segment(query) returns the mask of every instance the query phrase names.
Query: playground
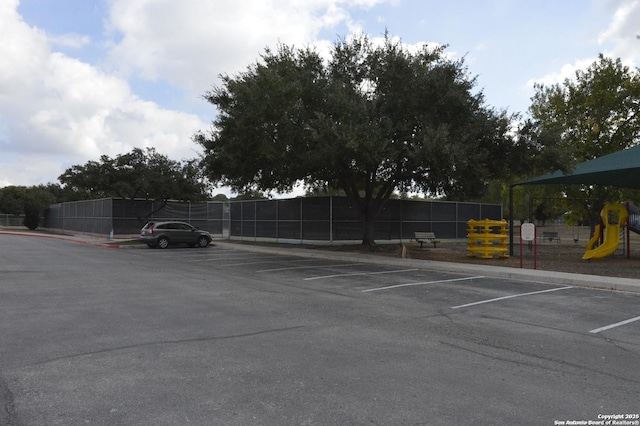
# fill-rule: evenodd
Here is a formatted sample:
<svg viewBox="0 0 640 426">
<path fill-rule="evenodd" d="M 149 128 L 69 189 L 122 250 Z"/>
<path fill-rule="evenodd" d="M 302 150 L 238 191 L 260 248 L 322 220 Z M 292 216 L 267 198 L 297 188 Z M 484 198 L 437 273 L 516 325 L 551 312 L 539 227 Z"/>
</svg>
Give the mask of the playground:
<svg viewBox="0 0 640 426">
<path fill-rule="evenodd" d="M 588 260 L 583 260 L 589 238 L 589 227 L 539 227 L 539 231 L 548 230 L 558 233 L 560 241 L 538 241 L 537 250 L 537 269 L 542 270 L 640 279 L 640 235 L 632 233 L 630 238 L 631 250 L 629 259 L 620 251 L 606 257 Z M 507 258 L 496 258 L 489 259 L 477 257 L 471 257 L 467 255 L 468 244 L 467 240 L 444 240 L 435 248 L 426 246 L 421 249 L 419 245 L 414 242 L 405 245 L 405 256 L 409 258 L 450 262 L 520 268 L 519 245 L 516 250 L 516 254 Z M 401 247 L 397 245 L 379 245 L 377 254 L 398 257 L 401 251 Z M 523 268 L 534 269 L 533 252 L 525 243 L 523 247 Z M 364 250 L 359 246 L 343 246 L 332 249 L 351 251 L 356 250 Z M 580 237 L 577 243 L 573 241 L 577 231 Z M 515 244 L 520 244 L 517 238 Z"/>
<path fill-rule="evenodd" d="M 592 243 L 590 226 L 570 226 L 562 225 L 537 226 L 536 269 L 541 270 L 625 278 L 640 279 L 640 234 L 629 232 L 629 243 L 630 247 L 629 258 L 623 250 L 623 243 L 619 244 L 615 250 L 605 256 L 592 258 L 588 260 L 582 259 L 588 251 L 587 244 Z M 372 250 L 359 245 L 306 246 L 306 248 L 362 253 L 393 257 L 404 257 L 414 259 L 495 266 L 502 267 L 520 268 L 520 252 L 519 227 L 515 227 L 516 234 L 514 255 L 505 258 L 498 256 L 487 258 L 479 256 L 469 256 L 469 239 L 442 239 L 436 246 L 426 245 L 421 248 L 419 243 L 413 241 L 402 244 L 380 244 Z M 534 249 L 524 241 L 522 268 L 534 270 Z M 556 237 L 551 240 L 542 236 L 550 233 Z"/>
<path fill-rule="evenodd" d="M 629 239 L 631 249 L 629 259 L 620 247 L 612 253 L 603 257 L 584 260 L 591 229 L 587 226 L 581 227 L 561 225 L 563 226 L 540 226 L 536 228 L 538 234 L 536 256 L 537 269 L 542 270 L 640 279 L 640 235 L 630 232 Z M 436 248 L 420 249 L 419 245 L 409 244 L 406 253 L 407 257 L 429 260 L 489 265 L 500 267 L 507 267 L 520 268 L 519 238 L 515 238 L 516 249 L 513 256 L 506 258 L 498 258 L 488 259 L 477 257 L 471 257 L 467 255 L 468 242 L 464 240 L 454 240 L 444 241 Z M 534 269 L 534 252 L 525 241 L 523 248 L 523 268 Z M 557 233 L 559 239 L 550 241 L 541 237 L 544 231 Z M 519 228 L 516 226 L 516 235 L 519 235 Z"/>
<path fill-rule="evenodd" d="M 569 226 L 563 223 L 546 226 L 537 226 L 532 234 L 520 241 L 520 226 L 514 227 L 514 255 L 508 256 L 508 233 L 506 221 L 484 220 L 469 220 L 468 225 L 468 240 L 443 240 L 433 247 L 425 247 L 415 242 L 410 242 L 399 245 L 381 245 L 374 250 L 380 255 L 395 256 L 417 259 L 530 269 L 640 279 L 640 235 L 638 225 L 638 215 L 634 213 L 632 221 L 626 207 L 621 204 L 608 204 L 601 211 L 600 222 L 593 231 L 590 226 Z M 362 250 L 362 248 L 345 246 L 336 250 Z"/>
</svg>

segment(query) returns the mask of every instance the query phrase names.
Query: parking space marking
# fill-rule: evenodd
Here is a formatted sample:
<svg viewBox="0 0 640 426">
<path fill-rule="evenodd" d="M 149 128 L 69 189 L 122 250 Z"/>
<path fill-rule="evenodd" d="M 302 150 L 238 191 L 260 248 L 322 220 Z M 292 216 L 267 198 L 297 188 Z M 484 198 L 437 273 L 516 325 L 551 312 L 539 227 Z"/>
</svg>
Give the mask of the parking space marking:
<svg viewBox="0 0 640 426">
<path fill-rule="evenodd" d="M 589 333 L 593 333 L 593 334 L 597 333 L 617 327 L 631 323 L 640 320 L 640 316 L 633 318 L 622 321 L 617 323 L 611 324 L 607 326 L 601 327 L 590 331 Z"/>
<path fill-rule="evenodd" d="M 409 272 L 419 270 L 417 269 L 406 269 L 404 270 L 385 271 L 377 272 L 367 272 L 355 273 L 339 274 L 324 276 L 318 276 L 314 277 L 304 278 L 305 281 L 324 279 L 340 277 L 353 276 L 361 276 L 372 275 L 389 274 L 396 273 Z"/>
<path fill-rule="evenodd" d="M 247 258 L 255 259 L 255 257 L 249 257 L 245 255 L 243 256 L 224 256 L 222 257 L 218 256 L 212 257 L 210 256 L 206 258 L 193 258 L 187 261 L 194 263 L 198 262 L 217 261 L 226 261 L 240 259 L 249 259 Z M 268 259 L 274 259 L 278 257 L 276 256 L 272 257 L 265 257 Z"/>
<path fill-rule="evenodd" d="M 302 259 L 282 260 L 278 260 L 270 259 L 272 260 L 256 261 L 248 262 L 236 263 L 220 264 L 216 266 L 220 266 L 222 267 L 231 266 L 240 266 L 256 264 L 273 263 L 275 262 L 280 263 L 299 262 L 308 261 L 308 259 Z"/>
<path fill-rule="evenodd" d="M 545 290 L 525 293 L 507 296 L 485 300 L 457 306 L 451 307 L 451 309 L 456 309 L 494 302 L 508 299 L 526 296 L 558 291 L 563 290 L 575 288 L 570 286 L 556 288 Z"/>
<path fill-rule="evenodd" d="M 315 269 L 330 268 L 344 267 L 351 266 L 358 266 L 363 264 L 361 263 L 340 263 L 342 264 L 326 265 L 310 265 L 291 267 L 279 268 L 262 270 L 256 271 L 261 273 L 264 272 L 268 272 L 283 271 L 299 269 L 307 269 L 311 268 Z"/>
<path fill-rule="evenodd" d="M 467 277 L 451 279 L 430 281 L 423 282 L 409 283 L 382 287 L 370 289 L 362 290 L 362 292 L 369 292 L 385 290 L 398 288 L 403 287 L 424 285 L 440 283 L 444 283 L 469 280 L 478 279 L 484 278 L 484 276 L 473 276 L 471 277 Z"/>
</svg>

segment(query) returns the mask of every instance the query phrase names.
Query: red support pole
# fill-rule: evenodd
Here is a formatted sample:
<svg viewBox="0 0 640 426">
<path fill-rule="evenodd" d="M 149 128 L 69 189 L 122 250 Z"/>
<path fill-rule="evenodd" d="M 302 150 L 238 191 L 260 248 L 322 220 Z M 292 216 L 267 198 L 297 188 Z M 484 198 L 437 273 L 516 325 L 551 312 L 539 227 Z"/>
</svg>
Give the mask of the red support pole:
<svg viewBox="0 0 640 426">
<path fill-rule="evenodd" d="M 523 243 L 522 238 L 522 234 L 520 234 L 520 268 L 523 268 L 523 249 L 522 247 Z"/>
<path fill-rule="evenodd" d="M 630 237 L 629 218 L 629 214 L 627 214 L 626 225 L 626 239 L 625 237 L 626 243 L 626 255 L 627 259 L 630 259 Z M 629 204 L 627 201 L 626 205 L 627 213 L 629 212 Z"/>
<path fill-rule="evenodd" d="M 537 269 L 537 227 L 535 227 L 534 230 L 534 242 L 533 240 L 534 248 L 534 270 Z"/>
</svg>

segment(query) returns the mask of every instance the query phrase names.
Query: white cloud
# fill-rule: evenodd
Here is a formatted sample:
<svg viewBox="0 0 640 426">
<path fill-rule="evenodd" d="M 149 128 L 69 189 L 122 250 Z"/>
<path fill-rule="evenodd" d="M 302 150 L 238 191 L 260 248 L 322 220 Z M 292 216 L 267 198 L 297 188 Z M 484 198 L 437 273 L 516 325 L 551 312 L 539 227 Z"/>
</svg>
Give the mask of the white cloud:
<svg viewBox="0 0 640 426">
<path fill-rule="evenodd" d="M 618 0 L 611 3 L 614 7 L 613 16 L 606 29 L 599 34 L 598 43 L 604 48 L 602 53 L 610 57 L 619 58 L 627 65 L 634 66 L 640 58 L 640 28 L 638 24 L 640 20 L 640 0 Z M 561 66 L 559 70 L 527 81 L 525 90 L 533 94 L 533 84 L 539 83 L 547 86 L 564 82 L 567 79 L 574 79 L 578 70 L 585 70 L 597 60 L 597 54 L 590 58 L 584 58 Z"/>
<path fill-rule="evenodd" d="M 337 27 L 340 23 L 355 27 L 345 7 L 371 7 L 385 0 L 230 0 L 177 2 L 172 0 L 147 1 L 143 0 L 111 0 L 108 28 L 115 40 L 110 56 L 110 64 L 123 75 L 135 75 L 145 79 L 163 79 L 198 96 L 216 82 L 218 75 L 223 73 L 234 74 L 257 60 L 266 47 L 274 47 L 279 43 L 301 46 L 315 44 L 320 31 Z"/>
<path fill-rule="evenodd" d="M 566 64 L 561 67 L 559 71 L 553 72 L 545 75 L 541 77 L 529 80 L 526 85 L 527 88 L 533 88 L 534 84 L 537 83 L 547 86 L 561 83 L 568 79 L 571 80 L 575 78 L 577 70 L 586 70 L 596 59 L 595 57 L 586 59 L 578 60 L 571 64 Z"/>
<path fill-rule="evenodd" d="M 78 39 L 74 37 L 50 39 L 42 30 L 28 26 L 16 12 L 17 1 L 5 2 L 0 7 L 0 55 L 3 59 L 0 63 L 0 185 L 32 185 L 54 181 L 69 165 L 82 164 L 103 154 L 113 156 L 129 151 L 134 147 L 155 147 L 161 153 L 175 159 L 194 158 L 196 146 L 190 139 L 194 132 L 207 125 L 195 115 L 162 109 L 155 103 L 144 101 L 133 95 L 127 82 L 117 77 L 108 75 L 93 66 L 50 49 L 51 44 L 63 40 Z"/>
<path fill-rule="evenodd" d="M 631 1 L 626 0 L 619 2 L 609 26 L 600 34 L 598 40 L 601 45 L 613 45 L 612 49 L 609 53 L 610 56 L 619 57 L 626 62 L 637 62 L 640 57 L 640 27 L 638 24 L 640 21 L 640 1 L 636 0 Z"/>
<path fill-rule="evenodd" d="M 256 60 L 265 47 L 285 43 L 301 47 L 313 44 L 327 51 L 330 44 L 327 40 L 318 40 L 321 31 L 344 25 L 348 28 L 356 28 L 349 15 L 347 8 L 369 8 L 389 0 L 193 0 L 185 3 L 168 0 L 107 0 L 108 15 L 104 19 L 109 39 L 106 43 L 86 34 L 48 34 L 45 30 L 27 25 L 17 11 L 19 0 L 1 0 L 0 5 L 0 82 L 0 185 L 30 185 L 54 181 L 69 166 L 97 158 L 103 154 L 112 156 L 129 151 L 134 147 L 155 147 L 161 153 L 175 159 L 194 158 L 198 147 L 190 140 L 193 133 L 209 126 L 195 115 L 164 109 L 133 94 L 127 79 L 131 77 L 151 81 L 158 80 L 188 92 L 188 98 L 196 98 L 216 83 L 219 73 L 237 73 Z M 93 65 L 58 51 L 62 49 L 81 50 L 89 45 L 107 48 L 106 53 L 93 54 L 105 60 L 100 64 Z"/>
<path fill-rule="evenodd" d="M 48 36 L 48 39 L 51 44 L 57 46 L 75 49 L 78 49 L 88 45 L 91 43 L 91 37 L 85 35 L 73 34 L 66 34 L 58 36 Z"/>
<path fill-rule="evenodd" d="M 612 17 L 606 29 L 600 32 L 598 38 L 598 42 L 602 49 L 602 53 L 610 57 L 619 58 L 625 63 L 631 66 L 635 66 L 640 58 L 640 27 L 637 22 L 640 22 L 640 0 L 617 0 L 610 3 L 613 6 Z M 571 65 L 564 65 L 555 78 L 552 76 L 546 76 L 541 80 L 556 80 L 560 77 L 565 78 L 574 76 L 576 70 L 586 68 L 597 59 L 594 54 L 594 57 L 590 59 L 585 59 L 578 61 Z"/>
</svg>

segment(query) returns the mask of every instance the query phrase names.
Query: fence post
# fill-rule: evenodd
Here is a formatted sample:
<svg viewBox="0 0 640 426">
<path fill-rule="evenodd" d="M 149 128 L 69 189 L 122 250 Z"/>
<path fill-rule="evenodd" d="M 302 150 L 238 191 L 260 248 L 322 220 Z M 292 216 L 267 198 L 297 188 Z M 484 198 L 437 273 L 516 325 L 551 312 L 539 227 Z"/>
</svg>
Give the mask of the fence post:
<svg viewBox="0 0 640 426">
<path fill-rule="evenodd" d="M 300 244 L 304 243 L 303 242 L 303 204 L 304 198 L 300 198 L 300 224 L 299 228 L 300 234 Z"/>
<path fill-rule="evenodd" d="M 329 198 L 330 205 L 329 216 L 329 241 L 331 245 L 333 242 L 333 197 L 332 194 Z"/>
</svg>

